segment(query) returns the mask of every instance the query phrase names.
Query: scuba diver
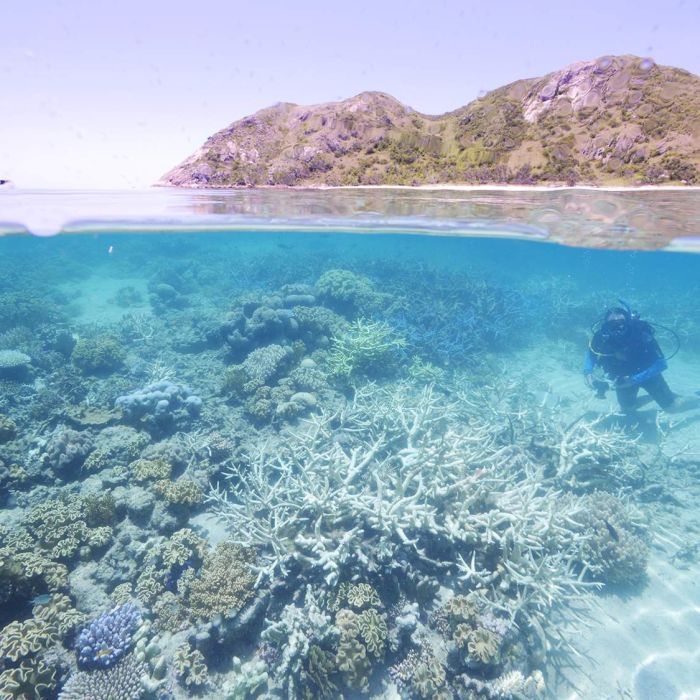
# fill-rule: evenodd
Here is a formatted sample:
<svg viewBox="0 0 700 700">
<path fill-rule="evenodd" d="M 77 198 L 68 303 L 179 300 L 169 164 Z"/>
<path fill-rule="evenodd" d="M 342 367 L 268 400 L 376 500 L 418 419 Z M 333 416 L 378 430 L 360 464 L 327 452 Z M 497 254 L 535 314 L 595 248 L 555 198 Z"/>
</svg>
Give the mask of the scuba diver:
<svg viewBox="0 0 700 700">
<path fill-rule="evenodd" d="M 586 354 L 583 371 L 586 384 L 597 391 L 598 398 L 603 398 L 610 384 L 593 378 L 593 369 L 599 365 L 613 382 L 620 408 L 624 414 L 630 414 L 652 399 L 663 409 L 671 412 L 693 408 L 700 403 L 699 399 L 683 399 L 672 391 L 662 374 L 668 367 L 667 360 L 655 337 L 653 324 L 643 320 L 624 301 L 620 300 L 620 306 L 611 308 L 592 328 L 593 334 Z M 649 397 L 637 398 L 640 387 L 648 393 Z M 677 346 L 671 357 L 679 350 Z"/>
</svg>

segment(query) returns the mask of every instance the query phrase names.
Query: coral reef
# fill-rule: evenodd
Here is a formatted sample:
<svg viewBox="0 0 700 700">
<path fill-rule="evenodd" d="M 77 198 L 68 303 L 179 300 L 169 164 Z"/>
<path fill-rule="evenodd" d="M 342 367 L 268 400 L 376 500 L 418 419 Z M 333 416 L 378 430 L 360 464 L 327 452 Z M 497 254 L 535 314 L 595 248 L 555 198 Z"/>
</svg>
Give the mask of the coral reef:
<svg viewBox="0 0 700 700">
<path fill-rule="evenodd" d="M 87 553 L 104 547 L 111 542 L 113 535 L 112 526 L 105 524 L 114 518 L 114 509 L 105 501 L 98 498 L 73 496 L 58 500 L 51 500 L 37 505 L 30 509 L 25 518 L 25 526 L 35 540 L 35 546 L 46 550 L 51 559 L 68 561 L 79 555 L 83 549 Z"/>
<path fill-rule="evenodd" d="M 31 356 L 16 350 L 0 350 L 0 378 L 16 380 L 22 380 L 27 376 L 31 360 Z"/>
<path fill-rule="evenodd" d="M 13 440 L 17 435 L 17 427 L 14 421 L 8 416 L 0 414 L 0 444 Z"/>
<path fill-rule="evenodd" d="M 205 685 L 208 679 L 208 670 L 204 657 L 200 651 L 196 649 L 192 649 L 188 643 L 184 643 L 177 648 L 173 657 L 173 665 L 176 677 L 180 683 L 186 687 L 192 686 L 197 687 Z"/>
<path fill-rule="evenodd" d="M 49 466 L 59 476 L 68 479 L 77 477 L 87 457 L 93 448 L 93 440 L 87 432 L 80 432 L 72 429 L 58 426 L 46 443 L 42 458 L 45 465 Z"/>
<path fill-rule="evenodd" d="M 596 580 L 609 584 L 635 585 L 645 581 L 647 564 L 649 557 L 648 533 L 643 516 L 637 514 L 618 497 L 604 492 L 595 492 L 585 497 L 585 507 L 576 517 L 587 536 L 582 542 L 581 551 L 581 559 L 589 575 Z"/>
<path fill-rule="evenodd" d="M 346 380 L 361 378 L 377 378 L 389 375 L 396 370 L 400 349 L 404 347 L 405 341 L 394 333 L 390 326 L 382 322 L 372 322 L 362 319 L 358 319 L 350 325 L 347 331 L 333 338 L 327 362 L 329 371 L 333 376 Z"/>
<path fill-rule="evenodd" d="M 198 416 L 202 407 L 202 401 L 200 397 L 194 394 L 189 387 L 167 380 L 163 380 L 118 397 L 115 401 L 115 407 L 120 408 L 126 420 L 151 428 L 168 428 L 172 426 L 179 420 Z"/>
<path fill-rule="evenodd" d="M 70 676 L 59 695 L 59 700 L 140 700 L 144 694 L 144 690 L 141 679 L 147 672 L 147 665 L 133 654 L 129 654 L 109 668 L 87 671 L 77 671 Z"/>
<path fill-rule="evenodd" d="M 78 340 L 72 352 L 71 358 L 74 365 L 82 372 L 86 374 L 104 374 L 112 372 L 121 367 L 126 357 L 126 353 L 117 339 L 109 336 L 100 336 L 95 338 L 82 338 Z"/>
<path fill-rule="evenodd" d="M 375 290 L 373 284 L 369 278 L 347 270 L 337 269 L 325 271 L 318 280 L 316 286 L 320 299 L 326 303 L 331 309 L 345 316 L 352 317 L 359 315 L 366 315 L 372 311 L 380 304 L 381 296 Z"/>
</svg>

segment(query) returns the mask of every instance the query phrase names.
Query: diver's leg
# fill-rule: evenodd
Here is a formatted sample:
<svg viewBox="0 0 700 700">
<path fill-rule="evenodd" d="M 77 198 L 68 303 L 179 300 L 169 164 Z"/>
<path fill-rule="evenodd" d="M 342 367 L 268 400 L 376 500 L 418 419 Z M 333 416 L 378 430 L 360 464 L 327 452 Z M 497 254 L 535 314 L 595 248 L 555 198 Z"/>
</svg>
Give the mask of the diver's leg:
<svg viewBox="0 0 700 700">
<path fill-rule="evenodd" d="M 637 406 L 637 396 L 639 388 L 638 386 L 626 386 L 624 387 L 617 387 L 616 390 L 617 399 L 622 413 L 629 415 L 635 413 Z"/>
<path fill-rule="evenodd" d="M 655 400 L 658 405 L 666 411 L 671 412 L 686 410 L 692 406 L 686 405 L 686 400 L 676 394 L 672 391 L 662 375 L 658 375 L 648 380 L 641 385 L 649 394 Z M 695 403 L 700 404 L 700 400 Z"/>
</svg>

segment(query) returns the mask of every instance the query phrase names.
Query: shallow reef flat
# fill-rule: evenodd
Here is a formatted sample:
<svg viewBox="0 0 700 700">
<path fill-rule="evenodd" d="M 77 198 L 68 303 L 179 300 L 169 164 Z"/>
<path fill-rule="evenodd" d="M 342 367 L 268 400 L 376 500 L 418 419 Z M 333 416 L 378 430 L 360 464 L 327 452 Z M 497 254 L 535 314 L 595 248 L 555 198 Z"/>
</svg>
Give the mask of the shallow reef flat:
<svg viewBox="0 0 700 700">
<path fill-rule="evenodd" d="M 621 295 L 659 326 L 658 339 L 671 358 L 668 380 L 679 394 L 700 389 L 699 257 L 567 249 L 519 241 L 328 234 L 97 234 L 0 240 L 0 697 L 72 700 L 206 698 L 635 698 L 698 697 L 697 650 L 700 414 L 665 414 L 648 406 L 631 422 L 620 419 L 611 395 L 598 399 L 585 388 L 580 371 L 590 326 Z"/>
</svg>

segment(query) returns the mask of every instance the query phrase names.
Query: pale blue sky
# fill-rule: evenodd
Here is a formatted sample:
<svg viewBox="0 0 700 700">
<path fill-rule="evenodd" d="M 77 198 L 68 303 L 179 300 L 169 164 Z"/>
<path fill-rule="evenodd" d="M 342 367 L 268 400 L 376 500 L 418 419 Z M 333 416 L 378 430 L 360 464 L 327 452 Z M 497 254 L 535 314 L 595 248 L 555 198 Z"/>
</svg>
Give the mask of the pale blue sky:
<svg viewBox="0 0 700 700">
<path fill-rule="evenodd" d="M 149 184 L 197 148 L 207 136 L 239 118 L 281 100 L 309 104 L 345 98 L 364 90 L 383 90 L 424 113 L 439 113 L 461 106 L 485 91 L 520 78 L 538 76 L 575 61 L 607 54 L 635 53 L 700 74 L 700 0 L 641 1 L 487 0 L 477 3 L 452 0 L 357 0 L 342 2 L 311 0 L 36 0 L 0 0 L 0 177 L 10 177 L 20 186 L 73 187 L 141 187 Z"/>
</svg>

